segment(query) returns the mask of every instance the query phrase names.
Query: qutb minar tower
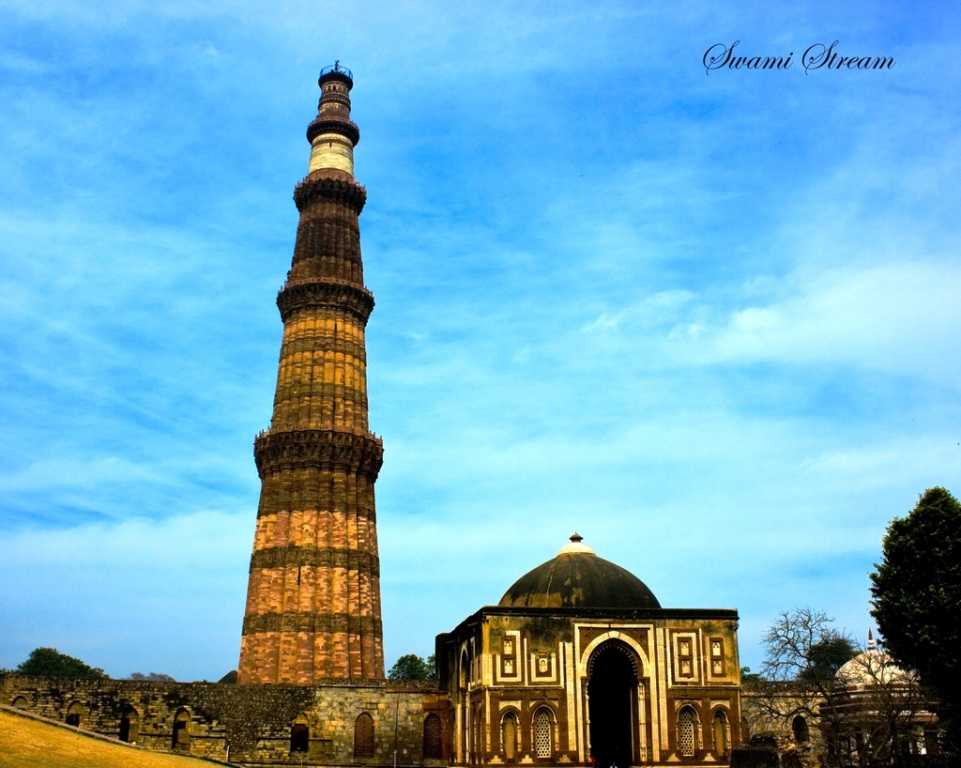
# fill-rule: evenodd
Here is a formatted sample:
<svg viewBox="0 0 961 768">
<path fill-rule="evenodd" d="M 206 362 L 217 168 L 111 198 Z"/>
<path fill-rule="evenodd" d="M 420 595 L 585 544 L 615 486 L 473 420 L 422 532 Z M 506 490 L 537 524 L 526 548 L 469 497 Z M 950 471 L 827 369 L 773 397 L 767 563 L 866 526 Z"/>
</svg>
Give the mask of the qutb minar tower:
<svg viewBox="0 0 961 768">
<path fill-rule="evenodd" d="M 365 327 L 374 305 L 373 295 L 364 287 L 358 220 L 367 194 L 353 177 L 353 149 L 359 140 L 359 128 L 350 118 L 352 74 L 338 63 L 321 71 L 319 112 L 306 131 L 311 147 L 308 175 L 293 190 L 300 216 L 291 268 L 277 301 L 284 327 L 271 427 L 256 438 L 254 452 L 262 485 L 250 571 L 238 677 L 240 683 L 309 683 L 325 680 L 376 680 L 384 677 L 374 486 L 382 461 L 382 441 L 368 430 Z"/>
</svg>

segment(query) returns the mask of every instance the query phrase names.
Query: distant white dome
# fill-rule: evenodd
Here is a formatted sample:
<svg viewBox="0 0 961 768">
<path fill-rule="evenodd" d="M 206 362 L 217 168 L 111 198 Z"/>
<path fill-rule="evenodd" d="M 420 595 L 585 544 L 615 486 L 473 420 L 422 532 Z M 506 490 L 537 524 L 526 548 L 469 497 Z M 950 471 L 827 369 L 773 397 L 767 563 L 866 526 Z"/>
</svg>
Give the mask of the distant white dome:
<svg viewBox="0 0 961 768">
<path fill-rule="evenodd" d="M 869 687 L 880 684 L 899 683 L 910 685 L 917 683 L 914 675 L 903 670 L 895 664 L 889 654 L 875 648 L 871 648 L 857 655 L 840 667 L 835 677 L 836 682 L 848 688 L 859 687 Z"/>
</svg>

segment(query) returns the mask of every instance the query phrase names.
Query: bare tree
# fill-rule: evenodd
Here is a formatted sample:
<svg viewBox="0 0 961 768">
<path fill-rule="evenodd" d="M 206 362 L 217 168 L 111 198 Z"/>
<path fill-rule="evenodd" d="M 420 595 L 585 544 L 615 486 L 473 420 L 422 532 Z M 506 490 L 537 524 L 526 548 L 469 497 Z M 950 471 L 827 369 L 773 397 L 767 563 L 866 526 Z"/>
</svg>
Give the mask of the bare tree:
<svg viewBox="0 0 961 768">
<path fill-rule="evenodd" d="M 823 710 L 822 705 L 833 692 L 836 672 L 859 651 L 852 639 L 833 628 L 833 621 L 826 613 L 808 608 L 800 608 L 779 615 L 765 637 L 766 658 L 756 688 L 758 705 L 779 736 L 781 751 L 794 751 L 796 763 L 816 765 L 820 760 L 818 745 L 823 738 L 827 754 L 839 754 L 838 746 L 829 742 L 839 732 L 832 721 L 835 713 Z M 799 732 L 798 722 L 803 723 L 804 734 Z"/>
</svg>

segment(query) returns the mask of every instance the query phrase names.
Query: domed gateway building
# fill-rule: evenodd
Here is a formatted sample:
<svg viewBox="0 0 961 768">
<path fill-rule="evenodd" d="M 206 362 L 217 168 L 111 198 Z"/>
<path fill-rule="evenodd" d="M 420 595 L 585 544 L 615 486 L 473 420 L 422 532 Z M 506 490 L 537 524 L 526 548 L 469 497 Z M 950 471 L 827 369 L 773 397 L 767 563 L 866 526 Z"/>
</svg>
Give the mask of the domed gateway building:
<svg viewBox="0 0 961 768">
<path fill-rule="evenodd" d="M 650 589 L 631 572 L 598 556 L 576 532 L 555 557 L 520 577 L 495 605 L 482 608 L 436 640 L 440 682 L 452 705 L 452 761 L 472 765 L 563 764 L 613 766 L 676 764 L 715 765 L 728 763 L 732 744 L 740 742 L 739 679 L 736 611 L 725 609 L 664 609 Z"/>
</svg>

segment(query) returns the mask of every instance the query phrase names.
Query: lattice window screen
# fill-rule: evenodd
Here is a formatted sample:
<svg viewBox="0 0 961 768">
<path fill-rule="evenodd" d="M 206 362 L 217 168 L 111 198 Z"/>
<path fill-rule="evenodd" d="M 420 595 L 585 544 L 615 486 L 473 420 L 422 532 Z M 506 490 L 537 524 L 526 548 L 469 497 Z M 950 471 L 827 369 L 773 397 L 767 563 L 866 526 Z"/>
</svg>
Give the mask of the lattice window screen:
<svg viewBox="0 0 961 768">
<path fill-rule="evenodd" d="M 677 734 L 678 742 L 678 750 L 682 756 L 693 756 L 695 753 L 695 717 L 692 711 L 687 708 L 683 708 L 679 714 L 678 719 L 678 730 Z"/>
<path fill-rule="evenodd" d="M 552 745 L 552 730 L 550 716 L 546 711 L 540 709 L 535 716 L 533 726 L 533 730 L 535 754 L 539 758 L 547 758 L 551 757 L 553 752 Z"/>
</svg>

